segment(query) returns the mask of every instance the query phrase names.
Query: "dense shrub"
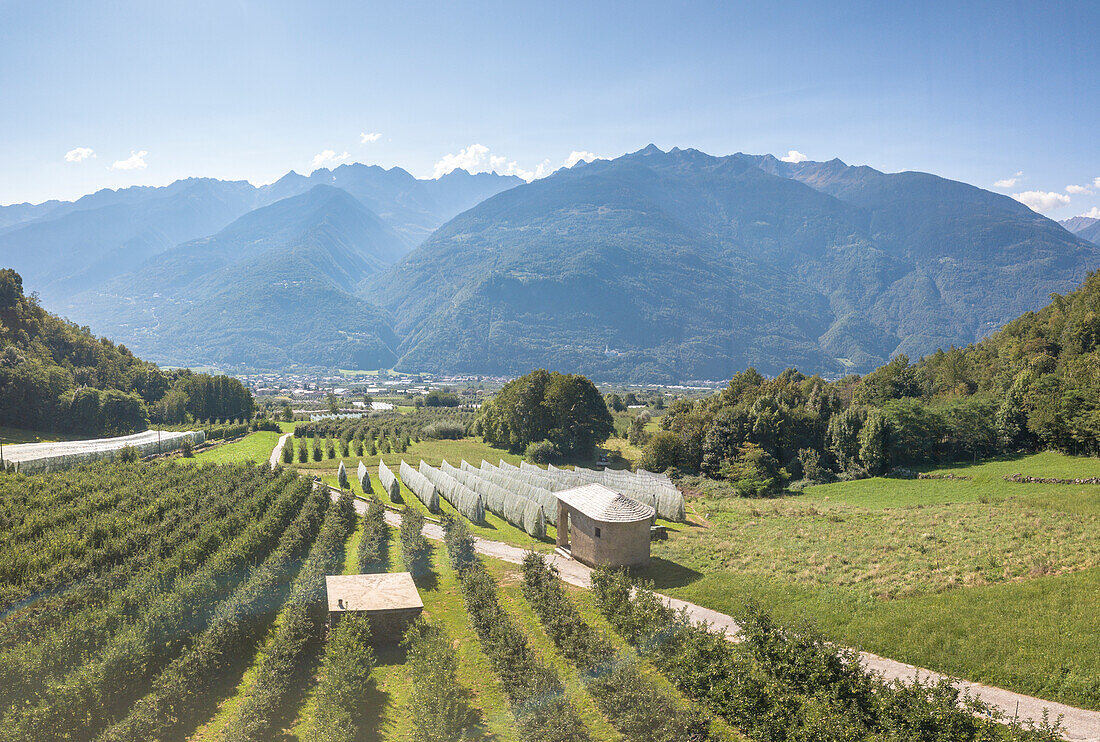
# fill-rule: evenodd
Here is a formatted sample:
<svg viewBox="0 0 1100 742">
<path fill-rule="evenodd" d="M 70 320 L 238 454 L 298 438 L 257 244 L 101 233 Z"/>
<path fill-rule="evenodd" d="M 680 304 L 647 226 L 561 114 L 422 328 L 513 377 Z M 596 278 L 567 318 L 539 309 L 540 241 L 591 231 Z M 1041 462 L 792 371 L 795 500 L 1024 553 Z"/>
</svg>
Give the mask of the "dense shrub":
<svg viewBox="0 0 1100 742">
<path fill-rule="evenodd" d="M 558 459 L 559 453 L 553 443 L 548 440 L 542 440 L 528 445 L 525 452 L 525 456 L 527 460 L 537 464 L 548 464 Z"/>
<path fill-rule="evenodd" d="M 684 458 L 684 445 L 680 436 L 675 433 L 667 431 L 661 431 L 651 436 L 644 446 L 641 458 L 638 465 L 647 470 L 657 472 L 663 472 L 670 468 L 679 467 Z"/>
<path fill-rule="evenodd" d="M 420 432 L 422 436 L 427 439 L 460 439 L 466 437 L 466 429 L 464 425 L 458 422 L 446 421 L 437 421 L 423 427 Z"/>
</svg>

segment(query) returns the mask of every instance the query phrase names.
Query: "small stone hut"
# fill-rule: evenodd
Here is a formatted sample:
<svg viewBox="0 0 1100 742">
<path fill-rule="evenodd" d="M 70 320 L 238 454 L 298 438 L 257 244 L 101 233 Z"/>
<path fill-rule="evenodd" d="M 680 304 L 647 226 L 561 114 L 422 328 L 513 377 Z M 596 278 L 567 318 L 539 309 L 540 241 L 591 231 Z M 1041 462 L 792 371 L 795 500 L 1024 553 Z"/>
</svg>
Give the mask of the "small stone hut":
<svg viewBox="0 0 1100 742">
<path fill-rule="evenodd" d="M 592 483 L 555 493 L 558 499 L 557 546 L 567 551 L 572 558 L 590 566 L 606 565 L 618 567 L 636 567 L 648 565 L 650 560 L 650 527 L 655 517 L 654 509 L 598 483 Z"/>
<path fill-rule="evenodd" d="M 424 607 L 410 572 L 326 576 L 326 583 L 330 626 L 334 626 L 345 613 L 354 613 L 369 616 L 372 642 L 380 644 L 395 643 L 401 639 L 409 624 L 421 614 Z"/>
</svg>

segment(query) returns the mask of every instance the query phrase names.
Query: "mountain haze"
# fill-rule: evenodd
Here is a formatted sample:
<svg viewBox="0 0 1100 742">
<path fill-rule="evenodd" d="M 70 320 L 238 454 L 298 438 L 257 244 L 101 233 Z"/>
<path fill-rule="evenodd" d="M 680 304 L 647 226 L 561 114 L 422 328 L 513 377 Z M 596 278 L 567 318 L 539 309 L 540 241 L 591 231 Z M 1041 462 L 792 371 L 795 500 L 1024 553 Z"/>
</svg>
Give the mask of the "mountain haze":
<svg viewBox="0 0 1100 742">
<path fill-rule="evenodd" d="M 1066 229 L 1080 237 L 1096 244 L 1100 244 L 1100 218 L 1094 218 L 1083 216 L 1078 216 L 1067 220 L 1060 222 Z"/>
<path fill-rule="evenodd" d="M 840 162 L 787 164 L 767 155 L 715 157 L 693 150 L 662 151 L 652 146 L 621 158 L 584 164 L 494 196 L 448 223 L 391 270 L 367 279 L 366 290 L 394 314 L 401 342 L 399 369 L 518 373 L 540 364 L 610 378 L 659 379 L 722 378 L 750 364 L 772 374 L 788 366 L 833 374 L 871 369 L 898 352 L 916 355 L 977 340 L 1023 312 L 1044 305 L 1050 293 L 1071 290 L 1100 260 L 1100 250 L 1008 197 L 924 173 L 885 173 Z"/>
<path fill-rule="evenodd" d="M 404 242 L 388 225 L 343 189 L 317 185 L 306 192 L 244 215 L 215 235 L 185 243 L 144 262 L 135 272 L 115 277 L 100 288 L 80 294 L 64 309 L 71 316 L 88 318 L 95 327 L 120 335 L 135 351 L 183 365 L 214 364 L 260 368 L 282 368 L 298 364 L 333 367 L 374 368 L 391 366 L 397 342 L 384 311 L 353 295 L 361 278 L 392 264 L 405 252 Z"/>
<path fill-rule="evenodd" d="M 347 191 L 398 235 L 404 251 L 416 246 L 435 228 L 488 196 L 523 182 L 516 177 L 455 171 L 435 180 L 418 180 L 403 169 L 349 164 L 332 170 L 320 169 L 307 177 L 291 172 L 275 183 L 257 188 L 244 181 L 224 181 L 213 179 L 185 179 L 164 187 L 134 187 L 117 190 L 104 189 L 71 202 L 50 202 L 0 207 L 0 264 L 13 266 L 51 305 L 64 306 L 78 293 L 92 288 L 181 243 L 214 234 L 245 213 L 289 197 L 298 196 L 319 185 L 335 186 Z"/>
</svg>

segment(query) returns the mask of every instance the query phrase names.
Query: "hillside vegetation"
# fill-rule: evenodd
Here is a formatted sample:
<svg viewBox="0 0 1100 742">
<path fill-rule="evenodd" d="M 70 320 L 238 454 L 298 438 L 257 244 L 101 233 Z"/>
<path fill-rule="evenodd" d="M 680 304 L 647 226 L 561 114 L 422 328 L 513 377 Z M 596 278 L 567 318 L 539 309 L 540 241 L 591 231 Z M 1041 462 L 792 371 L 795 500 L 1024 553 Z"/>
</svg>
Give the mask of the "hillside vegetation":
<svg viewBox="0 0 1100 742">
<path fill-rule="evenodd" d="M 145 430 L 150 419 L 170 424 L 197 419 L 246 419 L 252 416 L 253 400 L 247 389 L 236 379 L 181 371 L 167 372 L 134 356 L 126 347 L 92 335 L 88 329 L 63 320 L 41 308 L 35 295 L 25 295 L 21 276 L 12 269 L 0 269 L 0 425 L 34 430 L 67 432 L 90 435 L 119 435 Z"/>
<path fill-rule="evenodd" d="M 790 370 L 768 380 L 753 369 L 736 374 L 726 389 L 700 401 L 676 401 L 661 420 L 662 432 L 650 438 L 642 463 L 650 468 L 674 467 L 732 481 L 756 494 L 775 494 L 787 480 L 801 485 L 882 474 L 894 469 L 1050 447 L 1070 453 L 1100 454 L 1100 274 L 1092 273 L 1078 290 L 1055 298 L 1041 311 L 1024 314 L 988 339 L 969 347 L 940 350 L 913 365 L 904 355 L 862 377 L 852 376 L 831 383 Z"/>
</svg>

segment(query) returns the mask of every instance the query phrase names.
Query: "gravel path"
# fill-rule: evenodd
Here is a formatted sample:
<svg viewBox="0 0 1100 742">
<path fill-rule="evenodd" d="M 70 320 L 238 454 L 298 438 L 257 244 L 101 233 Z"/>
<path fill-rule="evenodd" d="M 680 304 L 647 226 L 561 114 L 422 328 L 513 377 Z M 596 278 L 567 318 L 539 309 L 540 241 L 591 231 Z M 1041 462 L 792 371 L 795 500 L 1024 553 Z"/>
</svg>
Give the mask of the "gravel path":
<svg viewBox="0 0 1100 742">
<path fill-rule="evenodd" d="M 280 437 L 269 459 L 269 463 L 272 468 L 275 468 L 280 462 L 281 453 L 285 443 L 294 434 L 290 433 L 286 433 Z"/>
<path fill-rule="evenodd" d="M 1048 701 L 990 686 L 954 678 L 950 678 L 958 687 L 1001 711 L 1007 717 L 1038 722 L 1046 709 L 1052 720 L 1062 715 L 1063 738 L 1072 742 L 1100 742 L 1100 712 L 1086 710 Z M 889 680 L 895 679 L 910 681 L 918 677 L 924 680 L 939 680 L 947 676 L 861 651 L 860 659 L 864 668 Z M 740 631 L 738 623 L 730 616 L 692 603 L 661 595 L 675 609 L 685 609 L 695 621 L 706 621 L 714 631 L 723 631 L 734 642 Z M 563 581 L 584 588 L 591 588 L 591 568 L 555 553 L 548 556 L 548 561 L 557 568 Z M 515 564 L 521 564 L 527 550 L 507 544 L 475 537 L 475 549 L 480 554 Z M 435 540 L 443 540 L 442 527 L 435 523 L 427 523 L 422 531 L 426 537 Z M 402 520 L 399 513 L 387 509 L 385 516 L 387 524 L 398 528 Z M 366 509 L 366 501 L 357 499 L 355 505 L 358 512 L 363 513 Z"/>
</svg>

